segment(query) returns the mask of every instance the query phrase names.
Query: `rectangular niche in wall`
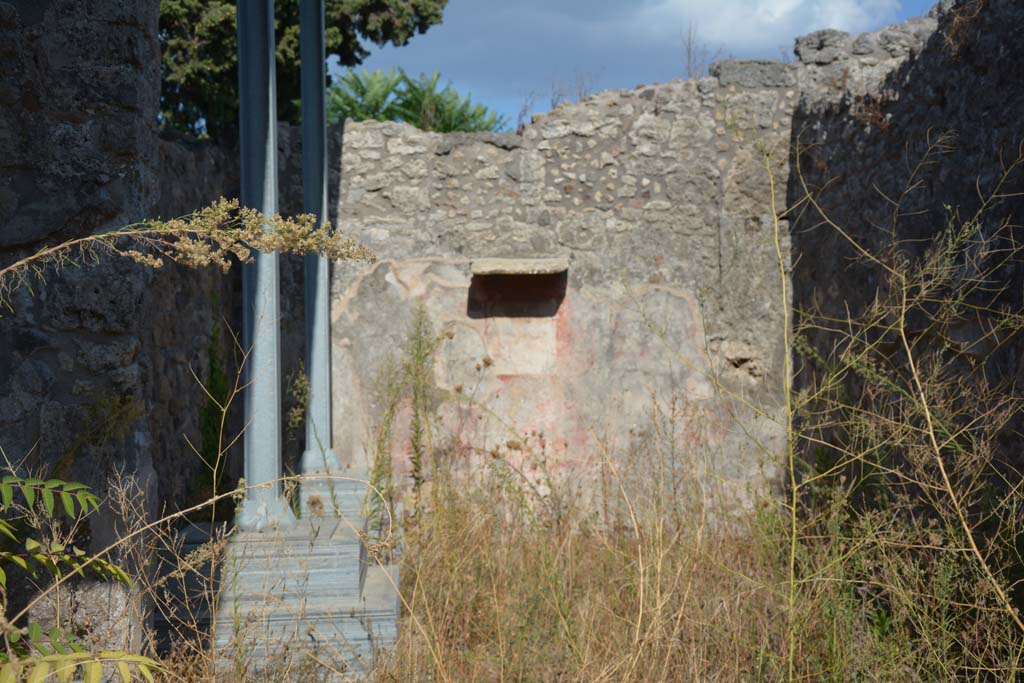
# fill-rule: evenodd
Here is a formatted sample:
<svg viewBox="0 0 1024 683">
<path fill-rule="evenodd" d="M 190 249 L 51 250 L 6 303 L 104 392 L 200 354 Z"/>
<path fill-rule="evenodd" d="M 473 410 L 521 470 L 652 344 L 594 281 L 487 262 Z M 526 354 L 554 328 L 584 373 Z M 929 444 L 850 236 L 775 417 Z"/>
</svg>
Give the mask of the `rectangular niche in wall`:
<svg viewBox="0 0 1024 683">
<path fill-rule="evenodd" d="M 550 375 L 556 371 L 556 357 L 557 334 L 556 317 L 566 295 L 568 258 L 532 259 L 490 259 L 474 260 L 467 304 L 468 318 L 482 320 L 486 346 L 497 374 L 505 377 Z"/>
<path fill-rule="evenodd" d="M 472 261 L 472 278 L 468 294 L 467 313 L 470 318 L 508 317 L 513 318 L 534 318 L 555 317 L 566 293 L 568 258 L 524 259 L 488 258 Z"/>
</svg>

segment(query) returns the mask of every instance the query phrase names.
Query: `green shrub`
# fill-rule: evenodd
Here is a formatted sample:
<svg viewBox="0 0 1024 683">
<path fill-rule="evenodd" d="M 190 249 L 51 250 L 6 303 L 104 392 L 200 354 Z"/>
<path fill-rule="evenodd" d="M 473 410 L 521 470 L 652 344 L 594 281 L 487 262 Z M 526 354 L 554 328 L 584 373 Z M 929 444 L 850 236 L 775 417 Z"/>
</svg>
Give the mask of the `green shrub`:
<svg viewBox="0 0 1024 683">
<path fill-rule="evenodd" d="M 470 95 L 461 95 L 450 84 L 439 90 L 440 73 L 436 72 L 430 75 L 422 74 L 417 78 L 410 77 L 402 69 L 385 71 L 348 71 L 329 87 L 326 94 L 327 120 L 329 124 L 336 124 L 347 118 L 358 121 L 369 120 L 387 120 L 404 122 L 427 131 L 446 132 L 461 131 L 465 132 L 498 131 L 508 127 L 508 119 L 488 109 L 485 105 L 472 103 Z"/>
</svg>

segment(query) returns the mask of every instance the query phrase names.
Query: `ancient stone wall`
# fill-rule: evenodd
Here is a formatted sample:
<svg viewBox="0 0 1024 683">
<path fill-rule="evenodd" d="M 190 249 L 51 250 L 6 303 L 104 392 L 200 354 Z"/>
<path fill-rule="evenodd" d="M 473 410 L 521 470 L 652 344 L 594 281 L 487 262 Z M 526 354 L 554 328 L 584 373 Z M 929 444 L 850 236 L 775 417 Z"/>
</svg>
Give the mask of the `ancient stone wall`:
<svg viewBox="0 0 1024 683">
<path fill-rule="evenodd" d="M 146 482 L 151 508 L 183 497 L 203 469 L 182 437 L 198 442 L 202 392 L 190 373 L 206 379 L 215 320 L 235 307 L 231 283 L 218 273 L 188 271 L 174 267 L 154 271 L 122 260 L 104 258 L 46 274 L 46 280 L 19 290 L 0 320 L 0 443 L 8 459 L 36 472 L 43 467 L 56 476 L 79 479 L 98 487 L 117 470 L 134 473 Z M 48 244 L 156 216 L 181 216 L 238 185 L 223 154 L 207 146 L 159 140 L 157 123 L 159 85 L 158 0 L 41 0 L 34 2 L 0 2 L 0 204 L 0 265 L 5 265 Z M 112 531 L 106 522 L 93 528 L 97 543 Z"/>
<path fill-rule="evenodd" d="M 433 399 L 448 437 L 522 464 L 539 451 L 555 469 L 585 470 L 610 442 L 622 446 L 645 437 L 646 411 L 656 401 L 678 396 L 691 412 L 682 421 L 687 449 L 704 454 L 699 470 L 734 492 L 776 476 L 770 464 L 782 441 L 779 405 L 782 383 L 782 289 L 772 229 L 772 211 L 780 217 L 780 247 L 798 312 L 819 306 L 835 317 L 861 310 L 878 289 L 878 273 L 856 262 L 848 243 L 805 201 L 809 190 L 824 211 L 868 249 L 884 249 L 893 207 L 924 149 L 946 130 L 959 130 L 957 150 L 916 172 L 913 196 L 904 197 L 897 237 L 925 242 L 943 229 L 949 205 L 968 216 L 979 206 L 974 179 L 990 189 L 1020 148 L 1020 50 L 1012 32 L 1022 24 L 1019 5 L 997 0 L 940 4 L 928 16 L 859 36 L 824 30 L 796 40 L 796 63 L 723 61 L 712 68 L 711 78 L 602 94 L 541 116 L 518 135 L 431 135 L 393 124 L 350 124 L 344 135 L 340 224 L 374 249 L 383 261 L 368 270 L 338 267 L 335 282 L 335 424 L 341 456 L 357 468 L 366 468 L 390 409 L 387 368 L 409 353 L 404 341 L 417 307 L 424 307 L 437 341 Z M 504 284 L 475 272 L 474 261 L 495 256 L 520 258 L 517 267 L 531 268 L 529 259 L 568 258 L 564 291 L 553 294 L 525 276 L 505 277 Z M 478 304 L 510 298 L 494 287 L 531 292 L 545 303 L 532 312 L 486 313 Z M 390 447 L 408 470 L 411 417 L 400 413 Z M 998 377 L 1015 378 L 1022 371 L 1012 344 L 987 360 Z M 1010 285 L 1001 302 L 1019 309 L 1019 266 L 1009 264 L 998 276 Z M 1020 199 L 1006 197 L 990 220 L 1013 222 Z M 827 335 L 811 335 L 810 342 L 827 351 Z M 961 346 L 977 349 L 966 330 Z"/>
<path fill-rule="evenodd" d="M 1024 22 L 1024 7 L 1014 0 L 944 3 L 928 17 L 870 34 L 854 36 L 832 31 L 813 34 L 797 41 L 805 78 L 816 86 L 805 90 L 793 119 L 789 204 L 794 207 L 794 302 L 808 320 L 820 315 L 835 320 L 862 315 L 877 293 L 892 292 L 881 267 L 860 255 L 859 249 L 888 258 L 896 242 L 904 264 L 921 258 L 951 223 L 962 227 L 986 204 L 972 248 L 956 259 L 957 274 L 975 290 L 966 301 L 979 309 L 959 317 L 955 325 L 925 326 L 919 316 L 909 322 L 915 328 L 915 347 L 922 357 L 934 352 L 959 355 L 964 377 L 981 375 L 1013 392 L 1024 377 L 1017 325 L 1006 326 L 1007 316 L 1019 315 L 1024 303 L 1024 272 L 1018 255 L 1008 256 L 1022 237 L 1019 226 L 1024 215 L 1024 172 L 1020 167 L 1000 180 L 1015 160 L 1020 160 L 1024 138 L 1024 47 L 1019 35 Z M 826 357 L 837 338 L 822 328 L 802 333 Z M 805 385 L 823 368 L 807 357 L 798 380 Z M 851 396 L 860 397 L 867 387 L 851 374 Z M 1019 436 L 1006 448 L 1019 467 Z M 989 248 L 996 252 L 984 261 L 977 256 Z M 825 216 L 847 233 L 847 237 L 823 220 Z"/>
<path fill-rule="evenodd" d="M 680 446 L 707 481 L 719 483 L 731 501 L 745 501 L 776 477 L 774 458 L 784 438 L 779 415 L 783 365 L 781 281 L 773 230 L 769 168 L 779 181 L 775 201 L 783 202 L 791 119 L 798 95 L 794 66 L 757 62 L 720 64 L 715 77 L 600 94 L 536 118 L 521 134 L 431 134 L 393 123 L 349 123 L 344 132 L 339 224 L 374 250 L 381 260 L 373 267 L 336 266 L 333 291 L 335 435 L 339 456 L 357 470 L 367 468 L 393 399 L 394 365 L 409 357 L 407 335 L 418 307 L 425 310 L 435 345 L 432 399 L 448 449 L 505 458 L 526 470 L 543 460 L 551 471 L 587 474 L 599 468 L 603 457 L 650 437 L 652 406 L 678 400 Z M 535 259 L 567 259 L 565 275 L 485 275 L 479 262 L 486 257 L 515 258 L 505 268 L 545 267 Z M 408 473 L 410 448 L 408 403 L 401 402 L 390 447 Z M 786 260 L 789 240 L 783 231 L 780 248 Z"/>
</svg>

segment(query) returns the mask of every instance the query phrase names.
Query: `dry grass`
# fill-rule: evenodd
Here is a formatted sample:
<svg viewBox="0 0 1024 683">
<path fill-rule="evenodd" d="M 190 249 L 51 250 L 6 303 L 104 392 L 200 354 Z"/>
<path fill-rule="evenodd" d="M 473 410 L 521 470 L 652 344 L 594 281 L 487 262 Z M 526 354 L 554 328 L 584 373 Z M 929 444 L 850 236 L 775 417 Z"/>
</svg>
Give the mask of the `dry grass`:
<svg viewBox="0 0 1024 683">
<path fill-rule="evenodd" d="M 800 490 L 794 583 L 789 570 L 790 520 L 785 506 L 765 500 L 757 512 L 715 522 L 685 498 L 668 496 L 666 477 L 675 477 L 674 485 L 687 485 L 687 464 L 658 461 L 654 450 L 642 450 L 615 479 L 619 493 L 602 514 L 569 505 L 549 506 L 528 485 L 510 491 L 510 478 L 499 465 L 473 478 L 442 477 L 404 536 L 402 595 L 408 609 L 396 650 L 378 663 L 377 681 L 843 681 L 1014 680 L 1021 637 L 951 519 L 913 515 L 919 504 L 905 497 L 871 510 L 857 510 L 850 481 L 844 477 Z M 574 501 L 573 490 L 554 490 L 551 496 Z"/>
<path fill-rule="evenodd" d="M 684 501 L 651 494 L 651 489 L 665 490 L 666 481 L 646 481 L 653 489 L 635 488 L 641 481 L 608 474 L 621 484 L 618 501 L 601 514 L 570 504 L 554 506 L 536 498 L 532 486 L 510 490 L 512 480 L 500 465 L 471 480 L 444 477 L 435 483 L 432 502 L 406 534 L 407 549 L 403 556 L 402 592 L 409 609 L 407 620 L 417 620 L 423 627 L 406 627 L 391 660 L 381 665 L 379 680 L 516 681 L 591 681 L 736 680 L 737 674 L 764 666 L 763 653 L 772 649 L 770 639 L 779 605 L 771 577 L 776 559 L 760 539 L 759 519 L 713 529 Z M 574 501 L 573 491 L 555 489 L 548 500 Z"/>
<path fill-rule="evenodd" d="M 402 558 L 402 594 L 408 609 L 396 650 L 378 663 L 377 681 L 778 681 L 782 680 L 875 681 L 964 679 L 987 680 L 997 673 L 1012 676 L 1012 654 L 1019 637 L 974 564 L 939 525 L 876 511 L 855 515 L 845 487 L 817 488 L 802 501 L 793 620 L 789 621 L 789 520 L 785 508 L 766 501 L 758 512 L 714 522 L 683 499 L 663 495 L 667 475 L 685 478 L 686 462 L 649 467 L 654 451 L 643 451 L 630 460 L 635 469 L 616 478 L 621 485 L 616 501 L 603 513 L 531 500 L 532 489 L 509 490 L 509 477 L 495 469 L 470 480 L 445 478 L 435 483 L 434 496 L 405 534 L 406 549 Z M 788 646 L 793 642 L 794 668 L 789 672 Z M 573 500 L 572 491 L 560 491 L 562 500 Z"/>
</svg>

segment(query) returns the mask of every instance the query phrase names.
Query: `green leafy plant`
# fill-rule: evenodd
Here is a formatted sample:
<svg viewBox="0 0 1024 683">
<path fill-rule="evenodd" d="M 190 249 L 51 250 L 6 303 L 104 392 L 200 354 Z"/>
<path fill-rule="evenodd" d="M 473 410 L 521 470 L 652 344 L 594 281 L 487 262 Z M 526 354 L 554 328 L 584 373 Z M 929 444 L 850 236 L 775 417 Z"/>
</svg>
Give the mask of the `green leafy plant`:
<svg viewBox="0 0 1024 683">
<path fill-rule="evenodd" d="M 440 89 L 440 73 L 422 74 L 417 78 L 411 78 L 403 69 L 384 71 L 349 71 L 327 89 L 327 121 L 333 125 L 347 118 L 355 120 L 390 120 L 404 122 L 424 130 L 439 132 L 466 132 L 499 131 L 508 127 L 508 119 L 488 109 L 485 105 L 472 102 L 470 95 L 462 95 L 450 84 Z"/>
<path fill-rule="evenodd" d="M 161 0 L 159 38 L 162 51 L 161 78 L 161 117 L 163 125 L 170 128 L 218 137 L 237 125 L 238 90 L 236 0 Z M 327 56 L 337 58 L 343 66 L 357 66 L 368 54 L 364 44 L 403 46 L 414 36 L 441 22 L 447 0 L 327 0 L 324 4 L 325 22 L 325 48 Z M 299 19 L 299 0 L 278 0 L 275 5 L 278 112 L 282 120 L 297 122 L 300 92 Z"/>
<path fill-rule="evenodd" d="M 473 104 L 469 95 L 460 95 L 450 84 L 439 90 L 440 73 L 436 72 L 430 75 L 422 74 L 415 79 L 402 72 L 403 89 L 399 98 L 399 106 L 402 120 L 424 130 L 443 132 L 463 131 L 468 132 L 493 131 L 502 130 L 508 126 L 508 119 L 490 110 L 482 104 Z"/>
<path fill-rule="evenodd" d="M 425 307 L 420 303 L 415 309 L 406 334 L 400 358 L 389 359 L 381 369 L 377 381 L 378 403 L 383 409 L 373 429 L 373 458 L 370 476 L 370 487 L 364 500 L 363 511 L 368 519 L 368 528 L 376 534 L 373 538 L 379 541 L 391 527 L 387 512 L 395 506 L 395 484 L 393 474 L 393 456 L 395 423 L 404 407 L 409 406 L 409 437 L 412 492 L 417 494 L 427 479 L 426 460 L 433 452 L 433 435 L 436 419 L 437 389 L 433 382 L 434 355 L 442 338 L 432 328 Z"/>
<path fill-rule="evenodd" d="M 362 514 L 367 520 L 367 526 L 371 539 L 380 540 L 388 526 L 388 511 L 394 507 L 395 489 L 393 470 L 393 446 L 394 426 L 403 396 L 403 374 L 400 366 L 394 362 L 387 362 L 380 371 L 377 390 L 380 396 L 383 409 L 372 429 L 372 459 L 370 475 L 370 487 L 362 503 Z"/>
<path fill-rule="evenodd" d="M 23 519 L 36 512 L 52 517 L 58 512 L 58 501 L 60 509 L 73 521 L 99 508 L 99 499 L 83 484 L 53 479 L 23 478 L 8 474 L 0 482 L 0 513 L 8 514 L 15 513 L 13 519 Z M 81 573 L 86 565 L 85 552 L 78 548 L 57 542 L 47 542 L 28 537 L 21 539 L 16 533 L 16 526 L 8 519 L 0 519 L 0 532 L 11 540 L 23 546 L 23 552 L 17 553 L 6 551 L 0 552 L 0 562 L 12 563 L 33 574 L 37 565 L 59 579 L 69 567 L 72 572 Z M 88 563 L 92 569 L 113 579 L 127 581 L 127 575 L 117 567 L 100 558 Z M 6 586 L 6 574 L 0 564 L 0 586 Z"/>
<path fill-rule="evenodd" d="M 130 683 L 133 666 L 146 680 L 153 680 L 153 671 L 160 670 L 160 665 L 150 658 L 121 651 L 107 650 L 94 654 L 87 651 L 74 636 L 57 626 L 44 633 L 40 624 L 30 622 L 25 626 L 17 626 L 17 616 L 8 620 L 8 570 L 15 567 L 34 579 L 48 577 L 51 581 L 61 583 L 73 576 L 84 576 L 87 571 L 100 578 L 130 585 L 130 579 L 123 569 L 103 557 L 90 554 L 69 542 L 44 539 L 37 535 L 41 528 L 41 520 L 55 521 L 62 514 L 76 526 L 89 514 L 99 509 L 100 501 L 84 484 L 56 479 L 44 479 L 8 474 L 0 482 L 0 532 L 9 547 L 0 549 L 0 633 L 4 645 L 0 653 L 0 683 L 14 683 L 25 678 L 29 683 L 42 682 L 52 675 L 62 682 L 70 681 L 80 670 L 82 679 L 88 683 L 99 681 L 102 676 L 104 663 L 113 663 L 124 683 Z"/>
<path fill-rule="evenodd" d="M 431 447 L 431 430 L 434 412 L 434 395 L 433 374 L 434 356 L 439 339 L 433 332 L 425 308 L 421 305 L 416 308 L 407 341 L 405 370 L 408 383 L 412 410 L 410 429 L 410 437 L 413 490 L 418 491 L 425 481 L 424 460 Z"/>
<path fill-rule="evenodd" d="M 154 673 L 163 669 L 159 664 L 148 657 L 117 651 L 102 651 L 96 654 L 60 648 L 65 650 L 27 660 L 12 659 L 0 665 L 0 683 L 15 683 L 23 679 L 28 683 L 42 683 L 52 676 L 60 683 L 68 683 L 76 678 L 76 673 L 84 683 L 99 683 L 103 682 L 104 665 L 113 665 L 123 683 L 131 683 L 133 667 L 149 683 L 155 680 Z"/>
<path fill-rule="evenodd" d="M 370 120 L 401 120 L 402 113 L 398 105 L 399 87 L 402 82 L 402 74 L 393 69 L 387 70 L 363 71 L 348 70 L 337 79 L 326 91 L 327 124 L 334 125 L 348 118 L 359 121 Z"/>
<path fill-rule="evenodd" d="M 203 467 L 190 483 L 187 498 L 189 504 L 200 502 L 225 490 L 227 475 L 227 450 L 231 444 L 226 442 L 224 436 L 228 415 L 226 407 L 231 404 L 235 388 L 229 380 L 225 355 L 222 349 L 223 335 L 221 325 L 215 321 L 212 327 L 208 353 L 208 366 L 205 381 L 201 382 L 203 397 L 198 413 L 200 439 L 198 445 L 188 442 L 191 449 L 201 461 Z M 220 505 L 200 510 L 201 517 L 210 521 L 230 519 L 234 512 L 234 508 L 230 500 L 223 500 Z M 216 321 L 219 303 L 214 300 L 214 317 Z"/>
<path fill-rule="evenodd" d="M 289 441 L 295 441 L 299 439 L 299 434 L 305 427 L 310 398 L 310 385 L 304 362 L 300 361 L 298 366 L 287 382 L 287 397 L 290 404 L 285 413 L 285 424 L 287 428 Z M 311 443 L 306 447 L 312 447 Z"/>
</svg>

